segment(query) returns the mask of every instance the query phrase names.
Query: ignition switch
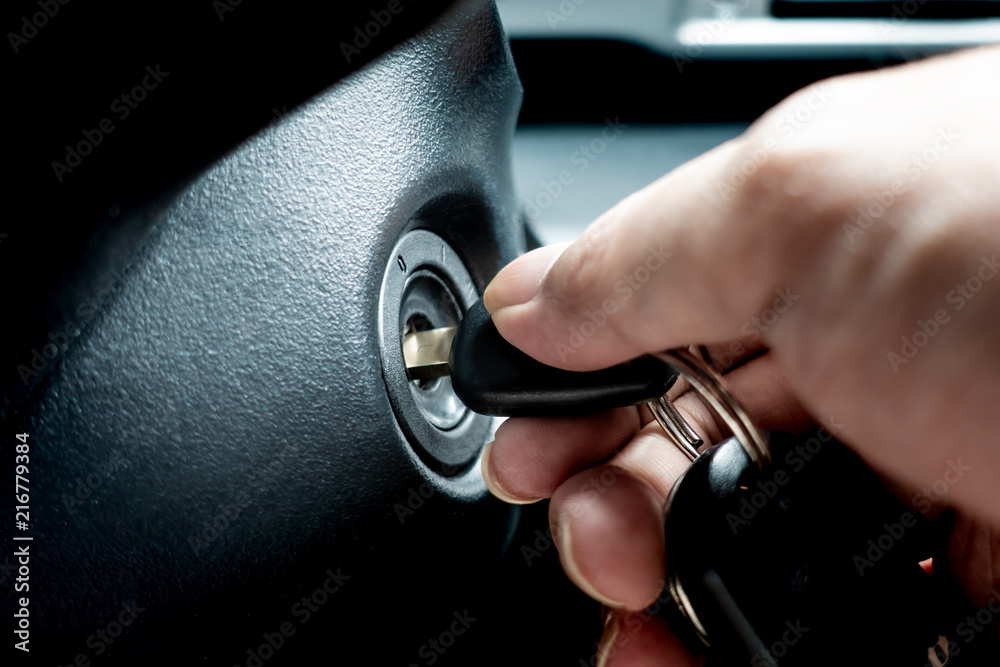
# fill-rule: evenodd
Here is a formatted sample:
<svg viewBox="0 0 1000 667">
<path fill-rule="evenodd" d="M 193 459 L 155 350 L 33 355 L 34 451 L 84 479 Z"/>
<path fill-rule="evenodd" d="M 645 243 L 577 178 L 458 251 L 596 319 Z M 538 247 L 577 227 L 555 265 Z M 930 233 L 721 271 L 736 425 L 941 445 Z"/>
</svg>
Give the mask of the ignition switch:
<svg viewBox="0 0 1000 667">
<path fill-rule="evenodd" d="M 456 252 L 443 238 L 427 230 L 413 230 L 404 235 L 396 245 L 387 264 L 380 296 L 380 315 L 379 319 L 382 371 L 393 410 L 410 445 L 424 463 L 436 473 L 448 477 L 462 473 L 475 461 L 493 432 L 493 419 L 469 411 L 454 394 L 450 378 L 409 379 L 403 358 L 402 340 L 405 333 L 458 325 L 467 310 L 478 300 L 478 295 L 469 273 Z"/>
</svg>

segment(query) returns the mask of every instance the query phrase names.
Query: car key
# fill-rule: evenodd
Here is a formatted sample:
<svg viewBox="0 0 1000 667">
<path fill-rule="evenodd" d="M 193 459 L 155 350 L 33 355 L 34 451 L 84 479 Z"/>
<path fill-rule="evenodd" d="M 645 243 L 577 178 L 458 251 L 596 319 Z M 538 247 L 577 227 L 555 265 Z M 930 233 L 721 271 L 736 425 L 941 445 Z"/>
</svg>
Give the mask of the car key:
<svg viewBox="0 0 1000 667">
<path fill-rule="evenodd" d="M 668 578 L 665 593 L 675 604 L 661 605 L 661 611 L 694 649 L 707 648 L 710 666 L 887 665 L 978 665 L 971 647 L 956 644 L 955 629 L 963 615 L 975 611 L 955 582 L 925 573 L 918 562 L 935 555 L 934 545 L 942 543 L 938 527 L 900 502 L 856 456 L 824 430 L 801 436 L 760 433 L 728 392 L 717 373 L 684 349 L 648 356 L 609 369 L 581 373 L 554 369 L 533 359 L 503 340 L 480 300 L 457 327 L 412 333 L 403 338 L 404 358 L 412 378 L 450 374 L 455 393 L 470 409 L 487 414 L 513 416 L 584 414 L 646 402 L 671 440 L 695 462 L 675 484 L 665 509 Z M 669 401 L 688 385 L 727 423 L 734 435 L 698 455 L 700 441 Z"/>
<path fill-rule="evenodd" d="M 403 357 L 410 378 L 414 380 L 450 375 L 454 392 L 468 408 L 478 413 L 496 416 L 574 416 L 593 413 L 608 409 L 645 403 L 659 424 L 673 434 L 676 442 L 682 442 L 685 453 L 693 461 L 702 442 L 665 396 L 677 377 L 677 372 L 664 360 L 649 355 L 603 370 L 580 372 L 562 370 L 541 363 L 510 344 L 500 335 L 481 298 L 466 314 L 459 326 L 411 332 L 402 337 Z"/>
<path fill-rule="evenodd" d="M 438 372 L 446 373 L 455 368 L 460 369 L 458 373 L 451 372 L 452 384 L 457 396 L 471 409 L 480 413 L 499 416 L 576 415 L 645 402 L 662 396 L 675 380 L 676 374 L 667 364 L 649 355 L 608 369 L 583 374 L 554 368 L 537 361 L 503 339 L 481 299 L 471 307 L 456 330 L 450 350 L 437 350 L 448 359 L 447 367 L 438 366 Z M 407 358 L 407 366 L 413 370 Z"/>
</svg>

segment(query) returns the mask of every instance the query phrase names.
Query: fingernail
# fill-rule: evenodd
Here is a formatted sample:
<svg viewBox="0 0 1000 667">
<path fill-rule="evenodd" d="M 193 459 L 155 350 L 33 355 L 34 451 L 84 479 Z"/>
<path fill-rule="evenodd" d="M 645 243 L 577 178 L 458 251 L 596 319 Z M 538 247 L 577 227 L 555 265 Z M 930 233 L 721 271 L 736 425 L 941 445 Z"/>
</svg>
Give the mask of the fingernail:
<svg viewBox="0 0 1000 667">
<path fill-rule="evenodd" d="M 613 610 L 608 610 L 605 619 L 604 630 L 598 646 L 597 655 L 596 667 L 608 667 L 616 649 L 615 645 L 621 630 L 620 615 Z"/>
<path fill-rule="evenodd" d="M 570 520 L 564 516 L 553 529 L 553 534 L 556 538 L 556 542 L 563 568 L 569 578 L 586 594 L 605 605 L 618 608 L 624 607 L 623 603 L 613 600 L 596 589 L 590 581 L 584 577 L 576 561 L 570 533 Z"/>
<path fill-rule="evenodd" d="M 486 288 L 483 298 L 487 309 L 491 314 L 502 308 L 526 303 L 538 294 L 543 278 L 551 266 L 570 243 L 564 243 L 538 248 L 519 257 L 502 269 Z"/>
<path fill-rule="evenodd" d="M 482 457 L 481 468 L 482 476 L 486 485 L 488 490 L 496 497 L 510 504 L 531 504 L 539 501 L 542 498 L 526 498 L 516 497 L 501 487 L 491 476 L 489 471 L 490 465 L 490 458 L 493 442 L 491 441 L 485 446 Z"/>
</svg>

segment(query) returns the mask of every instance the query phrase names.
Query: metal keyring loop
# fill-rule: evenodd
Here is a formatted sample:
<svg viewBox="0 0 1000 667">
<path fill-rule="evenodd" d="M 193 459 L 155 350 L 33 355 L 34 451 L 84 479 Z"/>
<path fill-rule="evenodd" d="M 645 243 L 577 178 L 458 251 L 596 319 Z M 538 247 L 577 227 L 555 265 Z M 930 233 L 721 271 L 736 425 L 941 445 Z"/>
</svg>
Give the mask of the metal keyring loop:
<svg viewBox="0 0 1000 667">
<path fill-rule="evenodd" d="M 678 381 L 684 379 L 716 413 L 722 418 L 752 462 L 761 470 L 771 461 L 770 449 L 764 437 L 729 391 L 721 375 L 687 349 L 674 349 L 654 356 L 665 362 L 678 373 Z M 676 381 L 674 387 L 664 395 L 646 404 L 671 441 L 692 460 L 698 456 L 697 447 L 703 443 L 691 427 L 676 410 L 669 397 L 677 385 Z"/>
</svg>

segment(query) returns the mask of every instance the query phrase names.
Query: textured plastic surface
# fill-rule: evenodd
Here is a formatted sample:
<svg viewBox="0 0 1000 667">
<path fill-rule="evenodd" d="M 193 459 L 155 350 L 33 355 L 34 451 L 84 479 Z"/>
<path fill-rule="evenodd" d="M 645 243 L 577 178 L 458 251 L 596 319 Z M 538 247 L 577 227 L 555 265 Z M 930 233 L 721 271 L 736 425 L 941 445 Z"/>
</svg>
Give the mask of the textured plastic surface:
<svg viewBox="0 0 1000 667">
<path fill-rule="evenodd" d="M 481 299 L 469 311 L 459 326 L 453 342 L 450 361 L 452 382 L 455 392 L 467 407 L 479 413 L 503 416 L 562 416 L 588 414 L 612 408 L 638 404 L 662 396 L 675 380 L 676 374 L 667 364 L 653 357 L 643 357 L 611 368 L 589 372 L 573 372 L 555 368 L 541 363 L 514 347 L 501 336 Z"/>
<path fill-rule="evenodd" d="M 521 250 L 521 231 L 513 223 L 508 149 L 522 93 L 493 4 L 470 0 L 451 9 L 438 22 L 275 122 L 158 203 L 135 213 L 149 222 L 138 253 L 116 256 L 114 284 L 18 413 L 9 415 L 2 432 L 32 434 L 32 578 L 31 587 L 32 657 L 46 664 L 71 664 L 80 653 L 95 657 L 87 638 L 108 626 L 131 600 L 143 611 L 100 657 L 101 665 L 153 663 L 168 655 L 174 664 L 248 664 L 248 654 L 287 621 L 296 632 L 267 664 L 302 664 L 318 645 L 332 655 L 364 655 L 371 664 L 408 664 L 384 657 L 391 650 L 414 653 L 454 608 L 437 617 L 428 610 L 478 580 L 499 555 L 509 528 L 511 509 L 489 497 L 474 465 L 465 485 L 443 483 L 425 470 L 405 439 L 388 400 L 380 369 L 377 319 L 379 286 L 396 240 L 413 227 L 431 228 L 459 252 L 478 289 Z M 14 609 L 12 586 L 1 586 L 0 608 Z M 0 517 L 3 535 L 14 534 L 12 511 Z M 13 490 L 13 472 L 7 467 L 0 478 Z"/>
</svg>

